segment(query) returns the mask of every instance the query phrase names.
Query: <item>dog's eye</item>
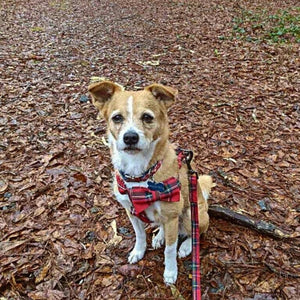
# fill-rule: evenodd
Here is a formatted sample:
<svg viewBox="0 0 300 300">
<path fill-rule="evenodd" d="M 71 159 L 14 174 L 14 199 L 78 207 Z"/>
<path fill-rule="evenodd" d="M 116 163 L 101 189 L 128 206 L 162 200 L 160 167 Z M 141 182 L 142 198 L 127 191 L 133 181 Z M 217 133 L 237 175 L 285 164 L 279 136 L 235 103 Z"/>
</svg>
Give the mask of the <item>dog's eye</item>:
<svg viewBox="0 0 300 300">
<path fill-rule="evenodd" d="M 124 119 L 122 115 L 118 114 L 113 117 L 112 118 L 113 122 L 115 123 L 119 123 L 123 122 Z"/>
<path fill-rule="evenodd" d="M 151 114 L 144 113 L 142 116 L 142 118 L 141 118 L 143 122 L 147 123 L 151 123 L 153 120 L 154 119 L 153 116 L 149 115 Z"/>
</svg>

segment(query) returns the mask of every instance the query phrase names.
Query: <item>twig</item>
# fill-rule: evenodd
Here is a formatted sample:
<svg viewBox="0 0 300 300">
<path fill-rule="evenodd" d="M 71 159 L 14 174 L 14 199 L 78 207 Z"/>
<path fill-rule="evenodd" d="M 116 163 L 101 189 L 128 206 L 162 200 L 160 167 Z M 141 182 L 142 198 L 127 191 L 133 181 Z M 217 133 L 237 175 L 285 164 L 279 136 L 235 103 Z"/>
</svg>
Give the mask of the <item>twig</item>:
<svg viewBox="0 0 300 300">
<path fill-rule="evenodd" d="M 294 236 L 284 232 L 279 228 L 273 224 L 261 220 L 257 220 L 236 212 L 224 207 L 216 205 L 211 205 L 209 208 L 209 214 L 212 216 L 224 219 L 237 224 L 247 227 L 277 239 L 284 239 L 293 238 Z"/>
<path fill-rule="evenodd" d="M 292 273 L 285 271 L 278 270 L 273 266 L 265 262 L 263 262 L 266 267 L 272 272 L 284 277 L 300 278 L 300 275 Z"/>
</svg>

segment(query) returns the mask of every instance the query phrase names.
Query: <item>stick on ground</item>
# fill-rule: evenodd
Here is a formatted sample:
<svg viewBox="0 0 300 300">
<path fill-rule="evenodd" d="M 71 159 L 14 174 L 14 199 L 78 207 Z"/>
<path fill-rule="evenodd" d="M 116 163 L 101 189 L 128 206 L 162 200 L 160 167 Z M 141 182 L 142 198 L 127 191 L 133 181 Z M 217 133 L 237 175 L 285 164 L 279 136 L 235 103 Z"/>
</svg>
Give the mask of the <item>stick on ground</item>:
<svg viewBox="0 0 300 300">
<path fill-rule="evenodd" d="M 266 222 L 261 220 L 257 220 L 236 212 L 224 207 L 216 205 L 211 205 L 209 208 L 209 214 L 215 217 L 224 219 L 236 224 L 244 226 L 250 228 L 259 232 L 277 239 L 286 239 L 296 237 L 292 234 L 289 234 L 284 232 L 278 227 L 271 223 Z"/>
</svg>

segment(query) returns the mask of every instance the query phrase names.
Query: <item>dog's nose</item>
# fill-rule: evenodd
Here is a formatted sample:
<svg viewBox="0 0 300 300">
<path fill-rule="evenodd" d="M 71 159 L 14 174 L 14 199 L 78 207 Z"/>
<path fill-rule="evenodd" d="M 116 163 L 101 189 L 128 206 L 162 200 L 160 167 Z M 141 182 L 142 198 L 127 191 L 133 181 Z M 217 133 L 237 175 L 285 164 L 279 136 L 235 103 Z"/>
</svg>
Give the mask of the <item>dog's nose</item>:
<svg viewBox="0 0 300 300">
<path fill-rule="evenodd" d="M 133 145 L 137 143 L 138 143 L 139 139 L 139 137 L 137 133 L 133 131 L 129 131 L 125 133 L 123 137 L 123 140 L 126 145 Z"/>
</svg>

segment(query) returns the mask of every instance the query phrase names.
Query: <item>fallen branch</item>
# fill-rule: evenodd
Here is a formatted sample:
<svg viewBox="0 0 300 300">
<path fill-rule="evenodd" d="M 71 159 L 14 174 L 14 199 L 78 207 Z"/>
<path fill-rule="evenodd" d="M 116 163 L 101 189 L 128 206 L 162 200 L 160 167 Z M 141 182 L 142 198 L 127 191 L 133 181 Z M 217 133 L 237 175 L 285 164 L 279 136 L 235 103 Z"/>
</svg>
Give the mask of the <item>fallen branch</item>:
<svg viewBox="0 0 300 300">
<path fill-rule="evenodd" d="M 264 264 L 270 271 L 283 277 L 300 278 L 300 275 L 298 274 L 287 272 L 288 271 L 279 270 L 273 266 L 265 262 L 263 262 Z"/>
<path fill-rule="evenodd" d="M 278 227 L 271 223 L 266 222 L 261 220 L 257 220 L 236 212 L 224 207 L 216 205 L 211 205 L 208 210 L 210 215 L 215 217 L 224 219 L 236 224 L 244 226 L 250 228 L 259 232 L 277 239 L 283 239 L 294 238 L 297 237 L 293 234 L 289 234 L 284 232 Z"/>
</svg>

